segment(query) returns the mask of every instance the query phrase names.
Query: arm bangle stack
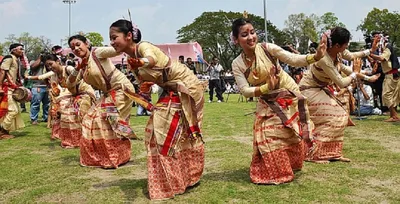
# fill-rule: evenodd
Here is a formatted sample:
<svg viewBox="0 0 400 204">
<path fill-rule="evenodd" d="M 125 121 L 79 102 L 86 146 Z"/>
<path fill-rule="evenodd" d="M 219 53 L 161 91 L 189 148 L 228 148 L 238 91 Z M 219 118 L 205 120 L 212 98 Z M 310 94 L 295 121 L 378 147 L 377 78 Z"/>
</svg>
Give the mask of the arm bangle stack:
<svg viewBox="0 0 400 204">
<path fill-rule="evenodd" d="M 74 70 L 71 74 L 71 75 L 76 77 L 77 75 L 78 77 L 79 71 L 75 69 Z"/>
<path fill-rule="evenodd" d="M 369 81 L 371 77 L 367 76 L 363 76 L 365 77 L 363 78 L 365 81 Z"/>
<path fill-rule="evenodd" d="M 261 93 L 264 94 L 268 93 L 268 84 L 265 84 L 259 87 Z"/>
<path fill-rule="evenodd" d="M 149 64 L 149 60 L 146 58 L 141 58 L 141 61 L 142 59 L 144 63 L 143 67 L 147 67 Z"/>
<path fill-rule="evenodd" d="M 350 76 L 354 79 L 356 79 L 357 76 L 355 72 L 353 72 Z"/>
<path fill-rule="evenodd" d="M 312 63 L 316 62 L 315 57 L 315 55 L 314 54 L 310 54 L 306 56 L 306 60 L 308 64 L 312 64 Z"/>
<path fill-rule="evenodd" d="M 371 53 L 369 49 L 368 50 L 364 50 L 364 52 L 363 50 L 364 56 L 369 56 Z"/>
</svg>

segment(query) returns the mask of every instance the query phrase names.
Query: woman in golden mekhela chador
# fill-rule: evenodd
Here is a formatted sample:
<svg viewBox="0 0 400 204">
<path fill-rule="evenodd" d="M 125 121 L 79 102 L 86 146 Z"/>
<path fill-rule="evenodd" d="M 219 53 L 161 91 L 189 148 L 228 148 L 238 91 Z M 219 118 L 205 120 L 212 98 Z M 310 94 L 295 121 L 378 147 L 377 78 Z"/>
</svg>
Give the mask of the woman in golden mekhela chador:
<svg viewBox="0 0 400 204">
<path fill-rule="evenodd" d="M 312 122 L 309 117 L 305 98 L 301 94 L 298 86 L 295 82 L 279 65 L 279 60 L 294 67 L 304 67 L 320 59 L 324 54 L 326 48 L 324 40 L 321 42 L 316 54 L 302 55 L 291 53 L 272 43 L 258 43 L 258 36 L 250 20 L 246 18 L 239 18 L 233 22 L 232 29 L 231 40 L 242 48 L 242 52 L 232 63 L 232 68 L 236 81 L 241 92 L 246 97 L 260 97 L 256 106 L 256 116 L 253 128 L 253 151 L 252 160 L 250 168 L 250 178 L 253 183 L 262 184 L 279 184 L 292 181 L 294 178 L 294 171 L 301 170 L 305 154 L 304 151 L 304 145 L 311 145 L 312 133 L 314 127 Z"/>
<path fill-rule="evenodd" d="M 88 111 L 95 101 L 95 97 L 93 88 L 81 80 L 73 86 L 67 87 L 67 77 L 74 71 L 74 67 L 70 66 L 62 66 L 59 58 L 55 54 L 45 55 L 43 59 L 45 65 L 51 69 L 51 71 L 39 76 L 27 76 L 28 79 L 43 80 L 49 78 L 50 90 L 50 95 L 52 103 L 51 106 L 51 111 L 53 123 L 52 139 L 57 138 L 61 139 L 61 146 L 65 148 L 70 148 L 79 147 L 80 141 L 82 134 L 81 121 L 83 117 Z"/>
<path fill-rule="evenodd" d="M 367 50 L 359 52 L 352 53 L 346 50 L 350 39 L 350 32 L 346 29 L 341 27 L 337 27 L 330 30 L 323 35 L 327 37 L 327 43 L 328 47 L 325 56 L 320 60 L 310 66 L 310 70 L 302 79 L 299 85 L 303 95 L 308 98 L 308 104 L 311 118 L 315 125 L 314 140 L 316 147 L 308 152 L 305 160 L 320 163 L 326 163 L 332 160 L 342 161 L 346 162 L 351 161 L 347 158 L 343 157 L 342 151 L 344 132 L 345 128 L 348 124 L 348 120 L 349 116 L 342 104 L 334 94 L 333 90 L 328 88 L 334 84 L 341 88 L 349 86 L 352 81 L 357 78 L 363 79 L 372 82 L 378 79 L 379 75 L 375 75 L 371 77 L 366 76 L 360 73 L 361 65 L 361 60 L 358 58 L 368 56 L 371 50 Z M 346 66 L 342 63 L 342 59 L 354 62 L 353 68 Z M 372 51 L 376 50 L 377 40 L 373 45 Z M 343 77 L 339 72 L 338 67 L 340 67 L 340 71 L 348 76 Z"/>
<path fill-rule="evenodd" d="M 195 185 L 199 181 L 203 171 L 204 165 L 204 146 L 200 130 L 203 114 L 204 97 L 203 96 L 204 89 L 201 83 L 189 68 L 176 60 L 171 59 L 157 47 L 150 43 L 141 41 L 141 33 L 139 29 L 129 21 L 125 20 L 119 20 L 110 25 L 110 37 L 111 45 L 119 52 L 124 52 L 130 56 L 128 60 L 130 67 L 133 71 L 135 78 L 141 82 L 153 82 L 162 87 L 164 91 L 160 97 L 150 118 L 146 127 L 145 144 L 147 148 L 148 184 L 148 188 L 150 199 L 166 199 L 174 197 L 174 195 L 184 193 L 187 187 Z"/>
<path fill-rule="evenodd" d="M 87 84 L 91 85 L 94 89 L 99 90 L 103 93 L 97 105 L 92 107 L 82 119 L 82 138 L 80 144 L 80 162 L 82 166 L 90 166 L 106 168 L 115 168 L 129 161 L 131 156 L 131 149 L 130 138 L 134 138 L 135 134 L 129 125 L 130 114 L 132 106 L 134 100 L 139 103 L 143 102 L 142 106 L 150 109 L 151 105 L 137 98 L 132 84 L 124 74 L 115 67 L 109 58 L 120 55 L 111 47 L 104 47 L 92 48 L 86 38 L 81 35 L 76 35 L 69 38 L 68 43 L 74 54 L 82 60 L 68 78 L 67 83 L 74 84 L 83 79 Z"/>
</svg>

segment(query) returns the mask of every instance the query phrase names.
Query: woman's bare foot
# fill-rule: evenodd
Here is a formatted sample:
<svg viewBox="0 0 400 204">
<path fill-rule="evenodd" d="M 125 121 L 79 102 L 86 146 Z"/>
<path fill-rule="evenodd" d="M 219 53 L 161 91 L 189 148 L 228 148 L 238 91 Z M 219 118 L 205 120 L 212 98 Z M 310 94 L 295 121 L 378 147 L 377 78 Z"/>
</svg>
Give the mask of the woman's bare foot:
<svg viewBox="0 0 400 204">
<path fill-rule="evenodd" d="M 384 120 L 384 122 L 396 122 L 400 121 L 400 119 L 399 118 L 395 118 L 391 117 L 391 118 Z"/>
<path fill-rule="evenodd" d="M 348 158 L 342 157 L 338 157 L 340 158 L 335 158 L 331 160 L 333 161 L 337 161 L 346 162 L 350 162 L 352 161 Z"/>
<path fill-rule="evenodd" d="M 4 134 L 0 136 L 0 140 L 3 139 L 11 139 L 15 137 L 12 135 L 6 134 Z"/>
<path fill-rule="evenodd" d="M 354 122 L 352 121 L 350 117 L 348 118 L 348 122 L 347 126 L 356 126 Z"/>
<path fill-rule="evenodd" d="M 312 162 L 318 164 L 326 164 L 331 162 L 328 160 L 309 160 L 307 161 Z"/>
</svg>

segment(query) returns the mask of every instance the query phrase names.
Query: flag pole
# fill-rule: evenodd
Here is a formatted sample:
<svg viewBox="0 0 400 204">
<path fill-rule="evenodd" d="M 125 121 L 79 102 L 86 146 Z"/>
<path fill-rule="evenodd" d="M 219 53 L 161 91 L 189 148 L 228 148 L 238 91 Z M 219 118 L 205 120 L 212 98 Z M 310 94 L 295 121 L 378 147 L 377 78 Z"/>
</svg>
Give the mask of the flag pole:
<svg viewBox="0 0 400 204">
<path fill-rule="evenodd" d="M 265 42 L 269 41 L 267 39 L 268 35 L 267 26 L 267 0 L 264 0 L 264 18 L 265 34 Z"/>
</svg>

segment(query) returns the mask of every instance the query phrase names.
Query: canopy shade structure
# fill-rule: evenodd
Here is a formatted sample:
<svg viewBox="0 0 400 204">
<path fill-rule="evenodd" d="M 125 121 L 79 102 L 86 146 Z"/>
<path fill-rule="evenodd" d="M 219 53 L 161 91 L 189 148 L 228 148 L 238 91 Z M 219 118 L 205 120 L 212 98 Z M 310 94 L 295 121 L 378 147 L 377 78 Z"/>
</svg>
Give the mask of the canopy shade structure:
<svg viewBox="0 0 400 204">
<path fill-rule="evenodd" d="M 158 47 L 167 55 L 172 59 L 178 59 L 179 56 L 184 56 L 185 60 L 190 57 L 195 62 L 202 62 L 203 55 L 202 48 L 199 43 L 195 42 L 190 42 L 192 43 L 173 43 L 161 44 L 155 45 Z M 121 54 L 121 55 L 111 58 L 113 64 L 126 64 L 126 60 L 127 56 L 125 53 Z M 62 53 L 65 55 L 72 52 L 70 48 L 65 48 Z"/>
</svg>

